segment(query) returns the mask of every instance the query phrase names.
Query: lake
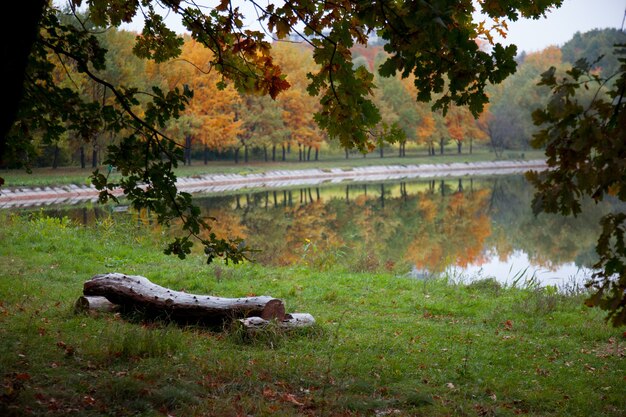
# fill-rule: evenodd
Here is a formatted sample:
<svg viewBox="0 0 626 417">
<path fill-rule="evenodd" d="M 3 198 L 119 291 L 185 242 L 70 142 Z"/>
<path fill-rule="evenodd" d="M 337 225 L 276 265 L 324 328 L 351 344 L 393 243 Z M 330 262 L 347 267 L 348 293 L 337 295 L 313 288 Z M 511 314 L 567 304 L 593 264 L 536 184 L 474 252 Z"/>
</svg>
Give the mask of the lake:
<svg viewBox="0 0 626 417">
<path fill-rule="evenodd" d="M 252 255 L 257 262 L 269 265 L 305 264 L 313 268 L 324 269 L 339 265 L 350 271 L 361 272 L 391 271 L 399 275 L 424 280 L 443 272 L 452 279 L 465 281 L 491 277 L 511 285 L 554 285 L 561 288 L 581 285 L 591 273 L 596 257 L 594 248 L 599 231 L 598 219 L 609 211 L 626 209 L 622 202 L 608 201 L 598 205 L 585 201 L 583 214 L 577 218 L 543 214 L 535 217 L 530 210 L 533 189 L 520 174 L 514 176 L 445 178 L 377 183 L 344 182 L 328 185 L 252 190 L 225 195 L 196 195 L 196 201 L 207 215 L 215 218 L 214 231 L 218 236 L 238 236 L 244 238 L 248 246 L 260 250 Z M 153 216 L 146 212 L 131 212 L 125 207 L 91 205 L 38 209 L 55 216 L 67 216 L 80 223 L 89 224 L 102 217 L 131 218 L 137 224 L 155 228 Z"/>
</svg>

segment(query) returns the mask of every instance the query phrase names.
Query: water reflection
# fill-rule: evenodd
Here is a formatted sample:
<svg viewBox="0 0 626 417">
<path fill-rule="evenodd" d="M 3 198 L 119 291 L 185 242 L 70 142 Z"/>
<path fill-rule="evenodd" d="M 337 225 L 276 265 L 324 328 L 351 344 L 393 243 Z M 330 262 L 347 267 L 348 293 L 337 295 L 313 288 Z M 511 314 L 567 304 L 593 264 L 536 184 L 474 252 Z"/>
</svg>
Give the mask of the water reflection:
<svg viewBox="0 0 626 417">
<path fill-rule="evenodd" d="M 521 176 L 490 178 L 453 178 L 372 184 L 353 183 L 327 186 L 254 191 L 243 194 L 197 197 L 197 201 L 206 215 L 216 218 L 213 231 L 219 236 L 241 236 L 249 246 L 262 250 L 254 256 L 258 262 L 270 265 L 285 265 L 305 263 L 319 270 L 339 264 L 352 271 L 372 271 L 389 270 L 423 279 L 437 273 L 446 272 L 459 277 L 468 276 L 493 277 L 511 283 L 511 279 L 538 279 L 547 284 L 559 284 L 553 278 L 564 280 L 584 279 L 595 260 L 594 244 L 599 231 L 598 218 L 609 211 L 624 209 L 617 201 L 608 201 L 596 206 L 586 201 L 582 216 L 576 219 L 544 214 L 535 217 L 529 209 L 533 190 Z M 106 216 L 135 216 L 138 223 L 149 224 L 154 220 L 150 213 L 116 213 L 114 208 L 95 205 L 56 211 L 50 214 L 67 216 L 86 225 Z"/>
</svg>

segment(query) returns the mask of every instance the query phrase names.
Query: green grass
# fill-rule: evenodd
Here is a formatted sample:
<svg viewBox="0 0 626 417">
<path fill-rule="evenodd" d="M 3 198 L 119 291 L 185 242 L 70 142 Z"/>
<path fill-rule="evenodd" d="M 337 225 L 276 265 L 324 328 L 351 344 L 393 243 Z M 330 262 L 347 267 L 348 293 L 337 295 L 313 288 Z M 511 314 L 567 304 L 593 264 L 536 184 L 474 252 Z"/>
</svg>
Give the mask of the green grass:
<svg viewBox="0 0 626 417">
<path fill-rule="evenodd" d="M 601 312 L 583 307 L 581 295 L 565 297 L 553 291 L 534 288 L 505 288 L 491 280 L 465 285 L 446 278 L 418 281 L 389 274 L 351 272 L 337 264 L 322 272 L 302 266 L 268 268 L 253 264 L 205 266 L 200 255 L 184 261 L 162 255 L 158 249 L 165 236 L 129 225 L 103 220 L 91 229 L 35 215 L 31 220 L 16 217 L 0 219 L 0 414 L 4 416 L 122 416 L 133 415 L 156 416 L 359 416 L 388 415 L 415 416 L 622 416 L 626 414 L 626 399 L 623 331 L 605 326 Z M 110 270 L 143 276 L 172 289 L 230 297 L 267 294 L 285 299 L 288 311 L 310 312 L 318 319 L 314 328 L 286 334 L 272 329 L 250 338 L 234 327 L 212 329 L 128 320 L 113 314 L 74 314 L 72 307 L 87 278 Z"/>
<path fill-rule="evenodd" d="M 296 170 L 316 168 L 322 169 L 339 168 L 347 169 L 362 166 L 386 165 L 433 164 L 444 164 L 458 162 L 468 162 L 491 161 L 495 160 L 494 154 L 487 149 L 478 149 L 471 155 L 465 153 L 460 155 L 451 152 L 447 154 L 430 157 L 421 153 L 408 153 L 406 157 L 401 158 L 390 152 L 382 159 L 375 153 L 369 154 L 366 159 L 358 155 L 351 155 L 349 159 L 345 159 L 343 155 L 336 154 L 322 155 L 320 161 L 300 162 L 293 160 L 282 162 L 273 162 L 253 161 L 246 164 L 242 162 L 236 164 L 231 161 L 211 161 L 205 166 L 202 161 L 193 161 L 192 166 L 182 166 L 177 169 L 177 175 L 181 177 L 221 173 L 226 174 L 247 174 L 278 170 Z M 31 175 L 22 170 L 8 170 L 0 171 L 0 176 L 6 180 L 6 187 L 39 187 L 74 184 L 79 185 L 90 185 L 89 177 L 94 169 L 89 168 L 83 169 L 75 167 L 63 167 L 58 169 L 46 168 L 35 168 Z M 525 151 L 524 158 L 528 160 L 546 158 L 542 151 Z M 511 159 L 517 159 L 521 156 L 521 152 L 513 152 L 504 156 Z M 293 151 L 290 158 L 294 157 Z M 113 173 L 113 178 L 118 174 Z M 100 169 L 107 171 L 105 167 Z"/>
</svg>

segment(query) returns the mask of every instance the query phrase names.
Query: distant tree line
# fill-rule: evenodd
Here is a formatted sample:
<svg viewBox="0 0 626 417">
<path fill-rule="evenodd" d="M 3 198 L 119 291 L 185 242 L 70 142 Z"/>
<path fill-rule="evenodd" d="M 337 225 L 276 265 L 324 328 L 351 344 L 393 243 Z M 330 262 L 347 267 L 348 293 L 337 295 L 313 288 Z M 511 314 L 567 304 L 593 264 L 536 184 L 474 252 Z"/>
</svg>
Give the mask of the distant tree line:
<svg viewBox="0 0 626 417">
<path fill-rule="evenodd" d="M 107 49 L 107 68 L 101 71 L 102 77 L 115 83 L 133 85 L 140 89 L 156 85 L 166 90 L 176 87 L 193 89 L 194 95 L 181 117 L 170 122 L 166 131 L 184 147 L 184 163 L 200 162 L 206 164 L 213 160 L 231 160 L 245 163 L 251 159 L 269 161 L 314 161 L 319 159 L 321 151 L 340 153 L 339 144 L 330 141 L 313 119 L 313 114 L 319 110 L 319 100 L 306 92 L 307 73 L 316 69 L 311 50 L 305 43 L 274 43 L 272 50 L 275 59 L 288 75 L 291 88 L 274 99 L 266 96 L 242 95 L 231 85 L 222 83 L 221 75 L 210 69 L 211 52 L 191 38 L 186 38 L 179 59 L 159 64 L 138 58 L 132 51 L 136 33 L 111 28 L 98 36 Z M 518 71 L 502 83 L 488 88 L 490 103 L 476 120 L 467 108 L 451 106 L 446 115 L 432 111 L 430 103 L 416 102 L 414 98 L 418 92 L 411 78 L 386 78 L 378 76 L 376 70 L 387 56 L 379 42 L 353 48 L 354 67 L 363 66 L 375 73 L 375 103 L 381 111 L 382 121 L 370 133 L 378 147 L 370 151 L 381 157 L 391 153 L 404 158 L 408 145 L 414 152 L 432 156 L 446 152 L 471 153 L 477 143 L 490 148 L 498 158 L 511 151 L 522 152 L 530 148 L 530 142 L 536 130 L 531 115 L 534 110 L 545 107 L 550 94 L 549 88 L 537 86 L 541 73 L 552 65 L 563 72 L 567 66 L 582 58 L 595 62 L 599 55 L 607 55 L 595 64 L 597 72 L 606 77 L 617 71 L 619 64 L 612 52 L 613 44 L 626 42 L 626 34 L 616 29 L 595 30 L 577 34 L 560 48 L 555 46 L 533 53 L 522 53 L 517 57 Z M 98 167 L 105 158 L 107 146 L 116 143 L 117 138 L 107 131 L 95 133 L 89 144 L 69 131 L 52 144 L 40 137 L 28 150 L 31 166 L 40 167 L 79 166 L 83 168 Z M 60 62 L 55 71 L 56 82 L 79 93 L 84 97 L 104 103 L 115 100 L 109 92 L 77 70 L 72 62 Z M 397 142 L 393 145 L 377 138 L 393 130 L 397 131 Z M 14 155 L 15 159 L 5 158 L 3 169 L 18 166 L 13 161 L 23 160 L 24 155 Z"/>
</svg>

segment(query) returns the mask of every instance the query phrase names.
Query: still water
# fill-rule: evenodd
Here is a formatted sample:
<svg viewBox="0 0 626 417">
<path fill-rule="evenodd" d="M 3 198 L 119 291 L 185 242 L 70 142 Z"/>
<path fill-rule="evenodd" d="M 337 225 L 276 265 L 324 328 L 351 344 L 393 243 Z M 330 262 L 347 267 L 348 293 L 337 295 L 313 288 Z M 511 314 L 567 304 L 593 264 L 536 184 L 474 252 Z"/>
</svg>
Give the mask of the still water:
<svg viewBox="0 0 626 417">
<path fill-rule="evenodd" d="M 216 218 L 213 231 L 222 236 L 238 236 L 245 239 L 248 246 L 260 250 L 252 255 L 256 261 L 268 265 L 306 264 L 314 268 L 323 269 L 339 265 L 351 271 L 389 271 L 417 279 L 424 279 L 443 272 L 458 281 L 493 277 L 502 282 L 521 285 L 531 282 L 547 285 L 563 286 L 583 283 L 591 273 L 590 267 L 595 261 L 594 247 L 599 231 L 598 220 L 606 212 L 626 209 L 616 201 L 608 201 L 598 205 L 586 201 L 582 216 L 575 218 L 543 214 L 534 217 L 530 209 L 533 191 L 522 176 L 501 177 L 470 177 L 378 183 L 345 183 L 316 187 L 252 190 L 240 194 L 196 196 L 196 201 L 208 216 Z M 69 217 L 80 223 L 89 224 L 103 217 L 130 217 L 146 227 L 156 227 L 149 213 L 133 213 L 124 207 L 78 206 L 45 209 L 48 214 Z"/>
</svg>

